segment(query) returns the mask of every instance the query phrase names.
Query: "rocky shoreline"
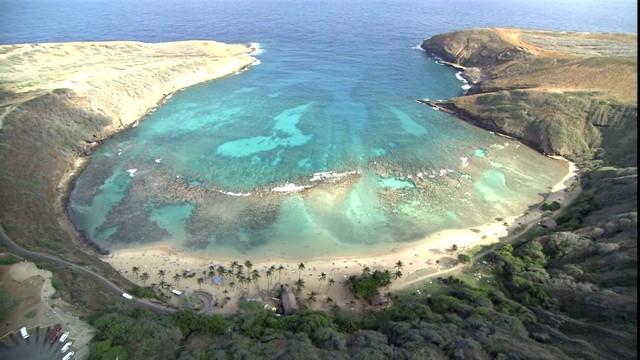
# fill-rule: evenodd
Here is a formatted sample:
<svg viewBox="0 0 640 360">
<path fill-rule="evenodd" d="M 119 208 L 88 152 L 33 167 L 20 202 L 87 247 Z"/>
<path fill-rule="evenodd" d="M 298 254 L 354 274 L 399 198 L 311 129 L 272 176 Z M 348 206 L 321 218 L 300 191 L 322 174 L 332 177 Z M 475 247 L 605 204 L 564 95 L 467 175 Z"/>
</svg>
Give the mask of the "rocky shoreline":
<svg viewBox="0 0 640 360">
<path fill-rule="evenodd" d="M 421 47 L 440 62 L 462 70 L 462 75 L 472 86 L 466 95 L 443 101 L 416 100 L 421 103 L 450 113 L 480 128 L 514 138 L 541 153 L 568 157 L 573 161 L 585 160 L 595 148 L 604 148 L 604 152 L 609 153 L 619 144 L 609 144 L 606 139 L 612 125 L 637 133 L 637 34 L 607 34 L 490 28 L 486 29 L 472 29 L 437 35 L 424 40 Z M 625 166 L 637 164 L 637 156 L 620 160 Z M 635 146 L 637 137 L 623 140 L 631 146 Z M 606 46 L 596 47 L 597 40 L 606 39 Z"/>
</svg>

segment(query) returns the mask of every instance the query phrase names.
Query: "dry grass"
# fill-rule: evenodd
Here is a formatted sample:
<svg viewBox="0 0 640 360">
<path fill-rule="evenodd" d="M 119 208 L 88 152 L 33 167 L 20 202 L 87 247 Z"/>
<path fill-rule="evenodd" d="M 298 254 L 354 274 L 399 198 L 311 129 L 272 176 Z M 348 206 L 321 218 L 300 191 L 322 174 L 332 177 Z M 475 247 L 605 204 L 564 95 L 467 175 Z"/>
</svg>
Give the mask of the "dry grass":
<svg viewBox="0 0 640 360">
<path fill-rule="evenodd" d="M 540 31 L 532 31 L 509 29 L 495 29 L 496 33 L 515 47 L 524 47 L 531 53 L 525 60 L 500 65 L 490 71 L 495 78 L 484 85 L 486 90 L 492 87 L 506 89 L 522 87 L 534 87 L 543 90 L 561 91 L 592 90 L 601 91 L 624 102 L 637 103 L 637 34 L 631 34 Z"/>
<path fill-rule="evenodd" d="M 150 96 L 156 101 L 164 95 L 198 82 L 215 79 L 239 68 L 250 65 L 252 61 L 247 46 L 237 44 L 231 45 L 210 41 L 187 41 L 183 42 L 150 44 L 135 42 L 125 42 L 30 44 L 0 46 L 0 85 L 4 91 L 1 105 L 0 119 L 4 118 L 20 104 L 44 92 L 60 89 L 70 89 L 79 94 L 86 94 L 101 103 L 96 105 L 115 119 L 121 118 L 125 124 L 138 118 L 146 109 L 128 103 L 119 93 L 132 90 L 136 101 L 144 100 L 148 108 Z M 117 104 L 103 104 L 111 98 Z M 137 84 L 136 89 L 131 89 L 130 84 Z M 115 107 L 125 111 L 111 111 Z"/>
<path fill-rule="evenodd" d="M 52 251 L 46 245 L 61 239 L 65 241 L 65 259 L 85 263 L 106 271 L 105 265 L 93 257 L 92 248 L 87 245 L 69 222 L 64 205 L 70 177 L 76 163 L 103 139 L 123 129 L 143 116 L 168 94 L 192 85 L 229 75 L 249 66 L 254 62 L 246 45 L 231 45 L 208 41 L 189 41 L 172 43 L 150 44 L 131 42 L 32 44 L 0 46 L 0 224 L 15 241 L 26 247 L 43 251 Z M 73 290 L 79 294 L 80 286 Z"/>
</svg>

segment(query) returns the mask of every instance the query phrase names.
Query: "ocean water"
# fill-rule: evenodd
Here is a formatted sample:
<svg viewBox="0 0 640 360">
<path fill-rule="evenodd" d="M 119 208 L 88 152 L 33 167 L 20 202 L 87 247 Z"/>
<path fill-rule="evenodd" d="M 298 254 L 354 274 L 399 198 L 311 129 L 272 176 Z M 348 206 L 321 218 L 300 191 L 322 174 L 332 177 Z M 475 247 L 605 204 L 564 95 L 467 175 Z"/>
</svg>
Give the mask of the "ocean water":
<svg viewBox="0 0 640 360">
<path fill-rule="evenodd" d="M 442 230 L 468 228 L 525 211 L 529 205 L 536 203 L 566 174 L 567 165 L 544 157 L 522 145 L 474 127 L 448 115 L 417 103 L 416 99 L 445 99 L 463 94 L 466 88 L 454 69 L 440 65 L 417 47 L 424 38 L 440 33 L 474 27 L 506 27 L 576 31 L 637 32 L 637 5 L 629 0 L 609 2 L 556 0 L 426 1 L 340 1 L 336 0 L 298 1 L 199 0 L 173 1 L 130 0 L 88 1 L 1 0 L 0 5 L 0 43 L 118 40 L 135 40 L 151 42 L 200 39 L 259 44 L 258 64 L 243 73 L 181 91 L 136 127 L 109 140 L 95 151 L 89 164 L 76 181 L 68 206 L 70 218 L 91 240 L 110 250 L 164 244 L 190 252 L 242 259 L 278 258 L 299 259 L 382 251 L 413 243 Z"/>
</svg>

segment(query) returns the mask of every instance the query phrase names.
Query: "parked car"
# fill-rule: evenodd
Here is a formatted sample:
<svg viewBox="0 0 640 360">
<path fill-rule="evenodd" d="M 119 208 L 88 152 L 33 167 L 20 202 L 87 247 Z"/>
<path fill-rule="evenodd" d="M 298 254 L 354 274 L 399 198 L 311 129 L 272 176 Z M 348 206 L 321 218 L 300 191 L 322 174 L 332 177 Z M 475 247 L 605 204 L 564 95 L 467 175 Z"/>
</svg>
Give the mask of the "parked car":
<svg viewBox="0 0 640 360">
<path fill-rule="evenodd" d="M 69 336 L 69 332 L 65 332 L 60 336 L 59 341 L 60 343 L 64 343 L 68 337 Z"/>
</svg>

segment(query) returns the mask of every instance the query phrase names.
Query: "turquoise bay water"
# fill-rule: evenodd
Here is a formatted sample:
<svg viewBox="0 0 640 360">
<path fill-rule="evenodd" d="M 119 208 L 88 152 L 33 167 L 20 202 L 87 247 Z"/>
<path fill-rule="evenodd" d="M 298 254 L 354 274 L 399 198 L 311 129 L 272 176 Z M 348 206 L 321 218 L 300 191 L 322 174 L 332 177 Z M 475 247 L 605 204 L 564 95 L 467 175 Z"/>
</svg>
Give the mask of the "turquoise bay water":
<svg viewBox="0 0 640 360">
<path fill-rule="evenodd" d="M 530 1 L 514 0 L 511 7 L 497 0 L 482 3 L 463 1 L 308 1 L 186 0 L 178 3 L 170 1 L 124 0 L 50 3 L 43 0 L 9 0 L 0 4 L 9 31 L 0 32 L 1 43 L 85 40 L 116 40 L 165 41 L 200 39 L 260 44 L 261 52 L 255 56 L 262 62 L 243 73 L 181 91 L 136 127 L 105 142 L 94 154 L 73 188 L 68 206 L 71 221 L 93 241 L 108 249 L 166 244 L 190 252 L 240 259 L 281 258 L 298 259 L 379 251 L 414 242 L 445 229 L 468 228 L 525 211 L 529 205 L 542 201 L 544 194 L 566 173 L 567 165 L 544 157 L 515 142 L 501 138 L 416 102 L 416 98 L 445 99 L 464 93 L 454 69 L 436 63 L 416 47 L 424 37 L 468 27 L 510 27 L 580 31 L 637 31 L 636 4 L 620 0 L 603 7 L 597 2 Z"/>
<path fill-rule="evenodd" d="M 181 91 L 136 127 L 109 140 L 94 153 L 90 163 L 76 183 L 69 208 L 73 220 L 92 240 L 110 249 L 157 244 L 167 244 L 184 250 L 226 257 L 273 258 L 301 258 L 378 251 L 417 241 L 440 230 L 471 227 L 524 211 L 528 205 L 542 200 L 542 194 L 566 174 L 567 165 L 545 158 L 520 144 L 499 137 L 416 102 L 416 98 L 459 95 L 463 91 L 453 69 L 439 65 L 413 45 L 394 53 L 380 52 L 373 63 L 362 60 L 344 68 L 337 66 L 338 59 L 328 58 L 310 62 L 311 66 L 298 72 L 283 73 L 278 47 L 264 47 L 258 57 L 262 62 L 241 74 Z M 367 75 L 397 72 L 398 57 L 410 64 L 402 67 L 413 76 L 392 78 Z M 437 91 L 429 90 L 435 82 Z"/>
</svg>

